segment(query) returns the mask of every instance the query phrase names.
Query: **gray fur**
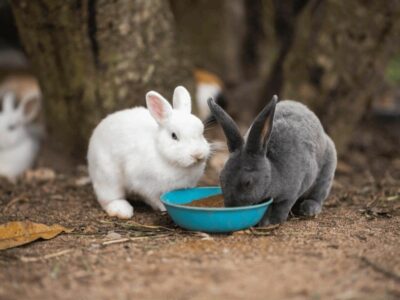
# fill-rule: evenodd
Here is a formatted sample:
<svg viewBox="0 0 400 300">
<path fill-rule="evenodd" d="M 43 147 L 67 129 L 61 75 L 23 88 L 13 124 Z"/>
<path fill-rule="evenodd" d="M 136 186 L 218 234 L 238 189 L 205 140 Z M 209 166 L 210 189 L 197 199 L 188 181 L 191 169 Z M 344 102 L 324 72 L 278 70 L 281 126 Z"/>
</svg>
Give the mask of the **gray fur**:
<svg viewBox="0 0 400 300">
<path fill-rule="evenodd" d="M 308 216 L 313 216 L 321 212 L 322 206 L 330 191 L 334 176 L 337 160 L 336 150 L 333 142 L 325 132 L 317 116 L 304 105 L 298 102 L 287 100 L 278 102 L 275 95 L 272 100 L 256 118 L 245 137 L 248 137 L 246 141 L 238 142 L 237 137 L 238 130 L 236 125 L 232 126 L 232 122 L 225 122 L 230 119 L 225 111 L 221 108 L 211 99 L 208 102 L 211 112 L 223 128 L 229 144 L 230 156 L 221 173 L 220 178 L 226 206 L 239 206 L 255 204 L 272 197 L 274 201 L 259 225 L 275 224 L 285 222 L 292 208 L 295 213 Z"/>
</svg>

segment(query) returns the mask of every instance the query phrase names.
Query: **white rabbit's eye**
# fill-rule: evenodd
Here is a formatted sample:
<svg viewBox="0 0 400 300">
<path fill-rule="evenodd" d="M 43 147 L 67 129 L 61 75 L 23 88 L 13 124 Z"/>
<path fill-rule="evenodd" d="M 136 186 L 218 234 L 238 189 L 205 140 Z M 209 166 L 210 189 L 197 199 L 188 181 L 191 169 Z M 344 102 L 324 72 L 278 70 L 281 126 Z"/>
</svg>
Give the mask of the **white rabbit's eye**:
<svg viewBox="0 0 400 300">
<path fill-rule="evenodd" d="M 9 131 L 14 131 L 12 130 L 16 129 L 17 126 L 15 125 L 9 125 L 8 128 Z"/>
<path fill-rule="evenodd" d="M 176 134 L 174 133 L 171 134 L 172 139 L 177 140 L 178 140 L 178 138 Z"/>
</svg>

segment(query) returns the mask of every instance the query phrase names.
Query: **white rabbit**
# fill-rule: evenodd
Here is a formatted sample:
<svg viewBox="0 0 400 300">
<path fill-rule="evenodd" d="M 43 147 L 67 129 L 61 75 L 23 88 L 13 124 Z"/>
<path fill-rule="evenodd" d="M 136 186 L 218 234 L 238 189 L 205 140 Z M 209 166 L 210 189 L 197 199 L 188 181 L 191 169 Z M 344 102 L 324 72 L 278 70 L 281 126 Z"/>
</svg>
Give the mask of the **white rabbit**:
<svg viewBox="0 0 400 300">
<path fill-rule="evenodd" d="M 187 90 L 179 85 L 175 90 L 173 96 L 173 109 L 166 99 L 156 92 L 152 91 L 147 93 L 146 98 L 147 109 L 143 107 L 137 107 L 120 111 L 112 114 L 103 119 L 95 129 L 89 142 L 88 157 L 89 172 L 98 201 L 108 215 L 123 218 L 131 218 L 133 214 L 133 208 L 126 199 L 126 194 L 135 193 L 142 197 L 143 201 L 156 210 L 164 211 L 165 207 L 160 200 L 160 194 L 170 190 L 195 186 L 202 175 L 210 152 L 210 147 L 203 135 L 204 126 L 200 119 L 191 114 L 191 99 Z"/>
<path fill-rule="evenodd" d="M 15 94 L 11 92 L 4 93 L 2 101 L 2 110 L 0 113 L 0 176 L 4 176 L 13 182 L 23 173 L 32 166 L 39 150 L 39 138 L 33 134 L 31 130 L 32 124 L 29 124 L 35 119 L 40 109 L 40 93 L 36 92 L 32 92 L 25 95 L 16 108 Z"/>
</svg>

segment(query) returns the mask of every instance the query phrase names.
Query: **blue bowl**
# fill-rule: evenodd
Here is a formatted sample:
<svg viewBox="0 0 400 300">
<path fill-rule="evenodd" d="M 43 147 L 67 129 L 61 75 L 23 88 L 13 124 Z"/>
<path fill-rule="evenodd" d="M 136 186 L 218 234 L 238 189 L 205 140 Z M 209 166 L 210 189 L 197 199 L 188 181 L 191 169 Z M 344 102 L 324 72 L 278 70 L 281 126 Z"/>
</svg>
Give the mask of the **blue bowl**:
<svg viewBox="0 0 400 300">
<path fill-rule="evenodd" d="M 231 232 L 245 229 L 255 225 L 259 222 L 269 207 L 273 200 L 271 199 L 268 201 L 257 205 L 237 207 L 221 208 L 193 207 L 182 205 L 197 200 L 222 193 L 220 187 L 198 187 L 186 189 L 176 190 L 165 193 L 161 197 L 161 201 L 165 206 L 168 213 L 176 224 L 183 228 L 190 230 L 216 233 Z"/>
</svg>

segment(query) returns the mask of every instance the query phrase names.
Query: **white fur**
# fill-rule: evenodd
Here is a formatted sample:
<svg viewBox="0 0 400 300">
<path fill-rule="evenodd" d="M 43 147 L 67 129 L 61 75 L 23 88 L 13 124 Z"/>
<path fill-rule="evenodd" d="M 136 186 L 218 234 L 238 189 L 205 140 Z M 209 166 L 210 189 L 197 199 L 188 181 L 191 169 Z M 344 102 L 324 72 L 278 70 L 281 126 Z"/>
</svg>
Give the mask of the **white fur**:
<svg viewBox="0 0 400 300">
<path fill-rule="evenodd" d="M 126 200 L 126 194 L 133 193 L 140 195 L 144 202 L 156 210 L 166 210 L 160 200 L 160 195 L 170 190 L 195 186 L 203 173 L 209 152 L 209 146 L 203 135 L 204 128 L 202 122 L 196 117 L 190 113 L 190 96 L 184 87 L 176 87 L 173 98 L 174 108 L 162 96 L 155 92 L 149 92 L 146 96 L 147 109 L 143 107 L 138 107 L 124 110 L 111 114 L 101 121 L 95 129 L 89 142 L 88 157 L 89 172 L 98 201 L 105 211 L 111 216 L 116 216 L 120 218 L 130 218 L 133 214 L 133 208 Z M 179 140 L 174 140 L 171 135 L 174 131 Z"/>
<path fill-rule="evenodd" d="M 39 104 L 40 95 L 37 93 L 28 94 L 22 99 L 20 105 L 15 109 L 15 95 L 12 93 L 6 93 L 3 98 L 2 105 L 2 110 L 0 113 L 0 176 L 3 176 L 14 182 L 18 176 L 19 176 L 32 166 L 39 149 L 39 140 L 31 132 L 29 127 L 31 122 L 39 112 L 40 105 Z M 25 105 L 31 101 L 35 101 L 34 108 L 29 114 L 24 113 Z"/>
<path fill-rule="evenodd" d="M 201 82 L 196 85 L 196 100 L 199 112 L 199 116 L 203 119 L 207 118 L 210 114 L 210 111 L 207 102 L 207 100 L 211 97 L 215 100 L 219 94 L 220 94 L 222 90 L 220 86 L 216 83 L 207 83 Z"/>
</svg>

